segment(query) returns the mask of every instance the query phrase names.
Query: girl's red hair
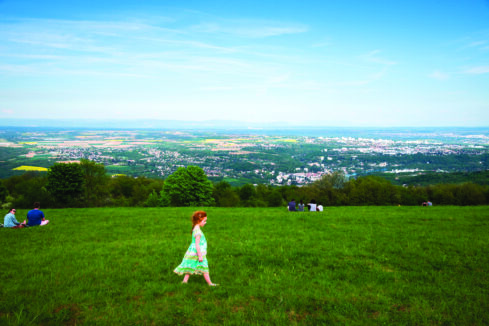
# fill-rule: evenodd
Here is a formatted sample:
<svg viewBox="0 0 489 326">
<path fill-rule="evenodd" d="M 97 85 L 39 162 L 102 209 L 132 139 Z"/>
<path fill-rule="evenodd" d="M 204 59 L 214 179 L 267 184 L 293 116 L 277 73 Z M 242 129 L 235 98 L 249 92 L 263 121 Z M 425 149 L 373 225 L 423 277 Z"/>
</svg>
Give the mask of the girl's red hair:
<svg viewBox="0 0 489 326">
<path fill-rule="evenodd" d="M 207 215 L 205 211 L 197 211 L 193 213 L 192 217 L 192 221 L 193 225 L 192 226 L 192 233 L 194 228 L 194 227 L 202 221 Z"/>
</svg>

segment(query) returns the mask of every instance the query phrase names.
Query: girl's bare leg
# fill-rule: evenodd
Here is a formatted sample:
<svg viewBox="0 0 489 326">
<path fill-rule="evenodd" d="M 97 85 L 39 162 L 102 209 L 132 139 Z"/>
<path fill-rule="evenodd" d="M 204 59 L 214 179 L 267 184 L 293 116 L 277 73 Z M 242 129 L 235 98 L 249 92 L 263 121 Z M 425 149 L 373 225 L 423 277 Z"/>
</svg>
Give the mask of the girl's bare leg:
<svg viewBox="0 0 489 326">
<path fill-rule="evenodd" d="M 190 274 L 185 274 L 184 278 L 182 282 L 183 283 L 187 283 L 190 276 Z"/>
<path fill-rule="evenodd" d="M 218 284 L 212 283 L 212 281 L 210 279 L 209 273 L 204 273 L 204 277 L 206 281 L 208 284 L 208 285 L 212 286 L 216 286 Z"/>
</svg>

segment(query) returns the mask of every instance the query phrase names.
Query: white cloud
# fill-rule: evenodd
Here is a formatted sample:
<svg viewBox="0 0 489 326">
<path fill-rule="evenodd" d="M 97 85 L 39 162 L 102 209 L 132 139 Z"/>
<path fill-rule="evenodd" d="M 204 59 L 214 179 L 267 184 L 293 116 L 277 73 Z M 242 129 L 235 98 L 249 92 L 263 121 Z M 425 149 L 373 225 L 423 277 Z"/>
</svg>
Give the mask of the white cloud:
<svg viewBox="0 0 489 326">
<path fill-rule="evenodd" d="M 359 57 L 368 62 L 384 65 L 389 66 L 398 64 L 397 63 L 397 62 L 380 57 L 379 54 L 382 52 L 379 50 L 374 50 L 370 52 Z"/>
<path fill-rule="evenodd" d="M 484 47 L 488 42 L 484 40 L 482 41 L 475 41 L 469 44 L 469 47 Z"/>
<path fill-rule="evenodd" d="M 328 38 L 324 38 L 322 39 L 317 41 L 310 46 L 314 48 L 330 47 L 332 45 L 332 41 Z"/>
<path fill-rule="evenodd" d="M 257 38 L 262 38 L 274 36 L 278 36 L 288 34 L 295 34 L 307 32 L 307 28 L 303 26 L 259 26 L 257 27 L 252 27 L 238 28 L 233 32 L 239 35 L 246 37 Z"/>
<path fill-rule="evenodd" d="M 468 48 L 472 48 L 477 49 L 482 51 L 486 51 L 489 50 L 489 40 L 476 40 L 478 41 L 473 41 L 466 46 Z M 487 35 L 486 37 L 488 37 Z"/>
<path fill-rule="evenodd" d="M 428 75 L 430 78 L 438 80 L 446 80 L 450 78 L 450 75 L 447 73 L 436 70 L 437 71 L 435 71 Z"/>
<path fill-rule="evenodd" d="M 489 66 L 475 66 L 477 67 L 472 67 L 465 70 L 464 73 L 469 74 L 476 75 L 485 74 L 489 73 Z"/>
<path fill-rule="evenodd" d="M 245 38 L 264 38 L 292 34 L 297 34 L 307 32 L 308 28 L 306 25 L 294 23 L 288 23 L 271 21 L 249 20 L 241 19 L 243 20 L 226 20 L 218 18 L 214 18 L 215 21 L 211 22 L 205 22 L 197 25 L 191 26 L 190 30 L 194 33 L 221 34 L 227 34 Z"/>
<path fill-rule="evenodd" d="M 244 48 L 229 46 L 227 40 L 239 37 L 249 37 L 258 38 L 303 32 L 308 29 L 303 25 L 269 21 L 227 20 L 217 18 L 218 23 L 207 23 L 196 26 L 185 25 L 181 21 L 178 29 L 172 29 L 151 25 L 151 22 L 139 21 L 81 21 L 46 19 L 19 19 L 5 23 L 0 23 L 0 43 L 6 44 L 11 51 L 0 51 L 0 57 L 9 58 L 0 69 L 11 73 L 29 71 L 38 75 L 49 75 L 60 74 L 79 75 L 82 70 L 84 75 L 129 76 L 153 76 L 170 71 L 179 75 L 187 71 L 209 71 L 222 74 L 253 75 L 265 75 L 260 70 L 274 66 L 276 62 L 287 61 L 276 57 L 283 57 L 282 53 L 273 48 Z M 275 57 L 272 62 L 264 62 L 259 57 L 260 53 Z"/>
</svg>

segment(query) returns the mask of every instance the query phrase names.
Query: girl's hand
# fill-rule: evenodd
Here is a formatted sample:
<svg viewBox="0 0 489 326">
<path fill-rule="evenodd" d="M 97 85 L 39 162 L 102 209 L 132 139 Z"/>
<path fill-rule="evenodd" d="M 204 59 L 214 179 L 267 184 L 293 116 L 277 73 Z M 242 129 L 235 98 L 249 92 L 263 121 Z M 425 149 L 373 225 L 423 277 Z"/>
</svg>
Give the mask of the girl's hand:
<svg viewBox="0 0 489 326">
<path fill-rule="evenodd" d="M 198 259 L 199 259 L 199 262 L 202 262 L 203 260 L 203 259 L 200 255 Z"/>
</svg>

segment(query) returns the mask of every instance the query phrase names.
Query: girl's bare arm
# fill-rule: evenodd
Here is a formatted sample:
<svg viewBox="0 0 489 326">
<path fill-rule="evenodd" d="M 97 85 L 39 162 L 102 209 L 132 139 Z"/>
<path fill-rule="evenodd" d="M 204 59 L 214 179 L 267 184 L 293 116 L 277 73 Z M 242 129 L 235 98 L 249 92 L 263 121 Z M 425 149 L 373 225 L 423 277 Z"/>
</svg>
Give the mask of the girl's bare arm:
<svg viewBox="0 0 489 326">
<path fill-rule="evenodd" d="M 201 262 L 203 261 L 203 260 L 200 247 L 200 241 L 201 237 L 202 236 L 198 235 L 195 238 L 195 244 L 198 257 L 200 263 Z"/>
</svg>

